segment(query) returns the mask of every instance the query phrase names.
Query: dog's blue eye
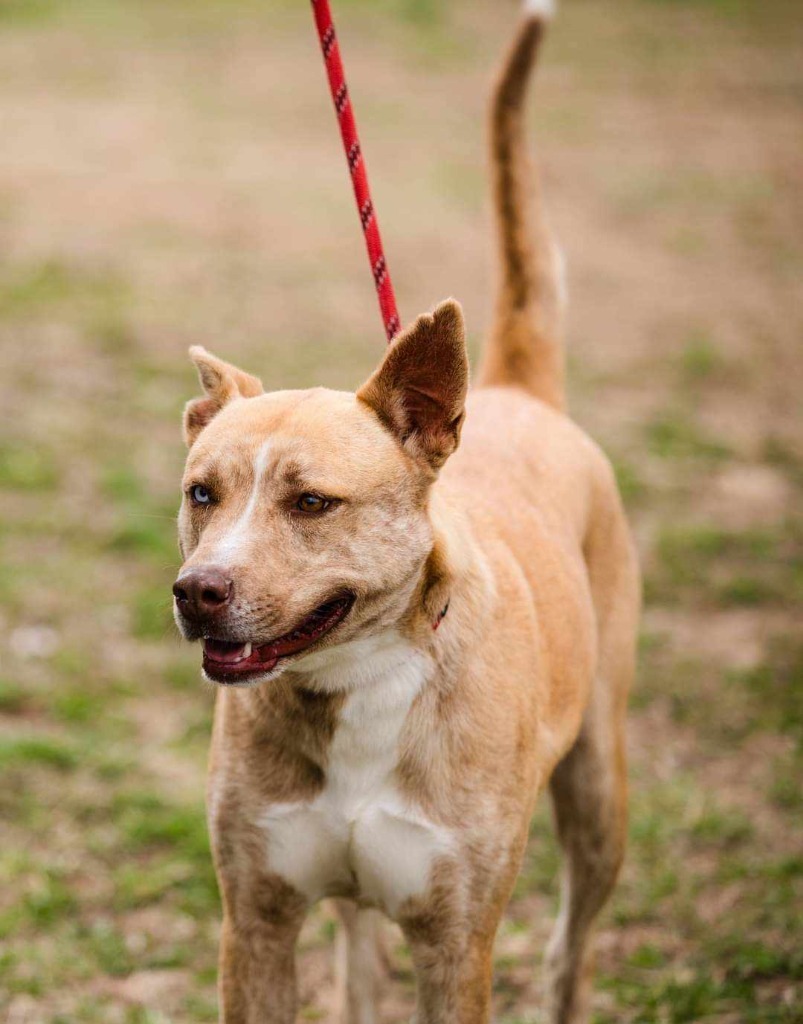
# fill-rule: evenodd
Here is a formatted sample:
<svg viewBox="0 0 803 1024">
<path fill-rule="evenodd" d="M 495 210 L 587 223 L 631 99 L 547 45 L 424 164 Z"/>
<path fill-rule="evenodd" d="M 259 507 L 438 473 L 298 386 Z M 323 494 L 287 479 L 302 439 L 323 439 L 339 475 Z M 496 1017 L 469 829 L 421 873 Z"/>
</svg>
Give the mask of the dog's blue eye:
<svg viewBox="0 0 803 1024">
<path fill-rule="evenodd" d="M 332 502 L 316 494 L 310 493 L 304 493 L 299 498 L 295 506 L 299 511 L 307 513 L 316 513 L 324 511 Z"/>
<path fill-rule="evenodd" d="M 211 503 L 212 499 L 211 495 L 207 488 L 202 485 L 194 485 L 190 490 L 190 495 L 193 502 L 199 505 L 207 505 Z"/>
</svg>

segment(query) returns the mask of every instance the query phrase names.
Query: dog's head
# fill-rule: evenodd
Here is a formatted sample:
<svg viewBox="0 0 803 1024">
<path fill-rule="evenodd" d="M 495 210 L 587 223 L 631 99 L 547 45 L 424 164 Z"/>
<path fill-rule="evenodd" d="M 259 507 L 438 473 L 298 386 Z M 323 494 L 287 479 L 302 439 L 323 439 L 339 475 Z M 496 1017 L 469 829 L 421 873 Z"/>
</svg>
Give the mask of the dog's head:
<svg viewBox="0 0 803 1024">
<path fill-rule="evenodd" d="M 214 682 L 246 684 L 265 680 L 321 650 L 387 630 L 409 615 L 434 543 L 427 498 L 440 467 L 458 445 L 469 377 L 462 314 L 456 302 L 448 301 L 414 323 L 391 344 L 380 366 L 356 394 L 318 389 L 265 393 L 259 380 L 197 348 L 191 350 L 206 395 L 187 405 L 183 429 L 189 448 L 179 520 L 180 546 L 184 562 L 174 588 L 176 620 L 185 638 L 204 640 L 204 671 Z"/>
</svg>

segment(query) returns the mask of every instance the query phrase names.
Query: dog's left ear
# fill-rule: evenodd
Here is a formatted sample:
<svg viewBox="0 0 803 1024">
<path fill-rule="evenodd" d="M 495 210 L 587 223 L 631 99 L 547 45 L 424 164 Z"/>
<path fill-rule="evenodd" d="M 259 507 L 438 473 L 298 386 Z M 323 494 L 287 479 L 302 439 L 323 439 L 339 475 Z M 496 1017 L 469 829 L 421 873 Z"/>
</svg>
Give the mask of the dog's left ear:
<svg viewBox="0 0 803 1024">
<path fill-rule="evenodd" d="M 227 403 L 238 397 L 255 397 L 263 393 L 263 386 L 259 379 L 216 357 L 200 346 L 194 346 L 189 349 L 190 356 L 198 370 L 200 382 L 207 397 L 195 399 L 186 404 L 184 415 L 184 437 L 188 446 L 192 445 L 202 430 Z"/>
<path fill-rule="evenodd" d="M 469 373 L 462 308 L 455 300 L 449 299 L 440 304 L 431 315 L 422 315 L 392 342 L 382 363 L 357 393 L 357 397 L 371 407 L 383 422 L 399 439 L 410 454 L 423 461 L 433 470 L 438 470 L 458 446 L 464 416 Z"/>
</svg>

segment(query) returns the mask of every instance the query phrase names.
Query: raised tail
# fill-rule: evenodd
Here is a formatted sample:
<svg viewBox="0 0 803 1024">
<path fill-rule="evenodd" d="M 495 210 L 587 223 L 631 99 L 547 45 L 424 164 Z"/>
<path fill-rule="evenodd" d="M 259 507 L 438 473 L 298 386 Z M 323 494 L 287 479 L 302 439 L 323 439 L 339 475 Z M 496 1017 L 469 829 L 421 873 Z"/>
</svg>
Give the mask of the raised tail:
<svg viewBox="0 0 803 1024">
<path fill-rule="evenodd" d="M 526 0 L 523 19 L 492 95 L 490 133 L 493 195 L 501 269 L 494 321 L 478 377 L 479 385 L 517 385 L 556 408 L 564 407 L 564 360 L 562 343 L 563 275 L 561 255 L 551 236 L 543 207 L 539 183 L 529 158 L 526 137 L 525 101 L 530 76 L 552 7 L 550 0 Z"/>
</svg>

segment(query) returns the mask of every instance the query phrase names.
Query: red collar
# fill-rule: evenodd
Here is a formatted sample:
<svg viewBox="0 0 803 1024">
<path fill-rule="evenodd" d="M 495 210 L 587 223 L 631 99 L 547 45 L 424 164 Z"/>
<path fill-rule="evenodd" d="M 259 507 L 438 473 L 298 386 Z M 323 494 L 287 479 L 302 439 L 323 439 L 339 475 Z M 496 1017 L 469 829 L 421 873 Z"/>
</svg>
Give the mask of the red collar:
<svg viewBox="0 0 803 1024">
<path fill-rule="evenodd" d="M 439 613 L 433 625 L 433 630 L 437 630 L 442 621 L 446 615 L 449 609 L 450 602 L 448 600 L 443 608 Z"/>
</svg>

